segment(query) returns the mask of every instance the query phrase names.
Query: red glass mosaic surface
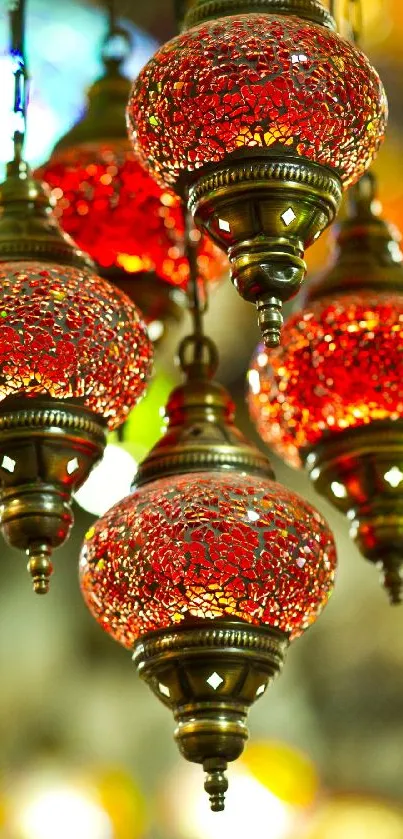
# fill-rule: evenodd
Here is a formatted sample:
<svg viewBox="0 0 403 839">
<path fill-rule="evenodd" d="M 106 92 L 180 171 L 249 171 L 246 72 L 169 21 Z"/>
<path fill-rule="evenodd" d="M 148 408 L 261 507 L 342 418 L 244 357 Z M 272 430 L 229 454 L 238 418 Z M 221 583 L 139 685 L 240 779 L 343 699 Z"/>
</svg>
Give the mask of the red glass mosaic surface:
<svg viewBox="0 0 403 839">
<path fill-rule="evenodd" d="M 75 400 L 107 420 L 111 429 L 121 424 L 145 390 L 152 359 L 152 346 L 135 305 L 121 292 L 102 279 L 78 268 L 34 262 L 0 264 L 0 401 L 9 396 L 23 395 L 30 397 L 45 395 L 60 399 Z"/>
<path fill-rule="evenodd" d="M 300 498 L 275 482 L 238 473 L 196 473 L 162 479 L 141 488 L 111 509 L 87 534 L 80 561 L 81 586 L 86 603 L 103 628 L 122 644 L 130 648 L 138 637 L 149 631 L 168 627 L 187 619 L 239 618 L 256 625 L 276 627 L 296 637 L 314 621 L 327 601 L 332 589 L 336 560 L 333 538 L 322 516 Z"/>
<path fill-rule="evenodd" d="M 100 145 L 87 145 L 60 152 L 38 173 L 50 186 L 56 203 L 55 212 L 66 232 L 103 268 L 119 267 L 132 274 L 143 272 L 154 272 L 160 279 L 186 289 L 189 273 L 188 263 L 184 254 L 185 239 L 183 214 L 180 199 L 168 190 L 162 190 L 135 160 L 127 142 L 117 142 Z M 218 281 L 229 268 L 225 254 L 196 229 L 193 234 L 199 242 L 198 263 L 201 278 L 210 283 Z"/>
<path fill-rule="evenodd" d="M 324 435 L 367 424 L 375 420 L 403 418 L 403 296 L 396 294 L 368 292 L 320 300 L 291 318 L 283 328 L 280 348 L 269 351 L 260 346 L 255 354 L 249 374 L 249 404 L 251 416 L 262 438 L 293 466 L 300 466 L 300 451 L 321 441 Z"/>
<path fill-rule="evenodd" d="M 136 153 L 157 179 L 173 185 L 181 173 L 191 173 L 205 164 L 224 161 L 229 153 L 248 148 L 262 148 L 294 156 L 301 156 L 336 170 L 346 186 L 356 181 L 370 163 L 383 136 L 387 114 L 386 96 L 378 75 L 361 52 L 333 32 L 293 16 L 251 14 L 223 18 L 202 24 L 172 40 L 162 47 L 145 67 L 134 84 L 128 108 L 128 126 Z"/>
</svg>

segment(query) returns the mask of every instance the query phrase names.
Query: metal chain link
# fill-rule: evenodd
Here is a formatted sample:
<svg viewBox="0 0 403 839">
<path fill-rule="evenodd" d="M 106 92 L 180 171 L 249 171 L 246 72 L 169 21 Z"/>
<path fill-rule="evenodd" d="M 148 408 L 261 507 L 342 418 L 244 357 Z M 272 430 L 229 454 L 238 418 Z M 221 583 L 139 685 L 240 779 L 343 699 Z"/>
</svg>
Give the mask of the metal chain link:
<svg viewBox="0 0 403 839">
<path fill-rule="evenodd" d="M 102 49 L 102 58 L 106 68 L 109 66 L 116 68 L 120 67 L 128 57 L 132 48 L 132 38 L 130 32 L 117 23 L 117 19 L 116 0 L 107 0 L 106 4 L 107 16 L 107 33 L 104 39 Z"/>
<path fill-rule="evenodd" d="M 203 365 L 208 376 L 213 376 L 218 364 L 218 356 L 217 349 L 213 341 L 204 334 L 204 326 L 203 321 L 208 299 L 205 287 L 199 275 L 197 257 L 199 238 L 194 236 L 195 228 L 191 214 L 187 211 L 185 230 L 185 253 L 189 267 L 189 275 L 187 295 L 188 299 L 188 307 L 192 320 L 192 332 L 181 341 L 178 352 L 180 365 L 185 374 L 191 370 L 194 364 Z"/>
<path fill-rule="evenodd" d="M 14 82 L 14 97 L 13 110 L 14 116 L 13 127 L 14 159 L 17 161 L 21 159 L 26 132 L 26 119 L 28 100 L 28 75 L 25 51 L 25 0 L 9 0 L 8 7 L 10 24 L 11 54 L 13 62 Z"/>
</svg>

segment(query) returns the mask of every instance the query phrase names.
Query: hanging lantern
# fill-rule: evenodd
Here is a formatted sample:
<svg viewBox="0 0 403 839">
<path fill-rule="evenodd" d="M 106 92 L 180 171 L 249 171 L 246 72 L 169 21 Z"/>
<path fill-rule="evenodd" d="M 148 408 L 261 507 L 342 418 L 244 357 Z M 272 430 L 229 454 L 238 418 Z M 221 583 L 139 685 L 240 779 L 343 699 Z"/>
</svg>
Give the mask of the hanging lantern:
<svg viewBox="0 0 403 839">
<path fill-rule="evenodd" d="M 136 79 L 128 107 L 128 125 L 135 152 L 154 177 L 185 196 L 198 224 L 229 254 L 233 284 L 245 299 L 256 303 L 263 337 L 268 346 L 277 346 L 282 323 L 281 304 L 297 292 L 305 273 L 304 251 L 332 220 L 340 204 L 342 189 L 355 182 L 372 161 L 383 135 L 388 107 L 380 79 L 361 51 L 334 33 L 335 22 L 318 0 L 196 0 L 184 21 L 190 29 L 161 48 Z"/>
<path fill-rule="evenodd" d="M 36 593 L 47 593 L 52 568 L 50 557 L 53 550 L 64 542 L 72 526 L 71 496 L 84 482 L 94 464 L 101 458 L 106 443 L 106 430 L 120 425 L 144 391 L 151 364 L 152 347 L 137 309 L 125 295 L 94 274 L 91 260 L 61 230 L 53 215 L 47 192 L 32 176 L 22 157 L 26 125 L 27 96 L 26 91 L 27 73 L 24 50 L 25 22 L 25 0 L 21 0 L 9 11 L 14 71 L 14 160 L 8 165 L 6 179 L 0 188 L 0 493 L 0 528 L 7 541 L 27 553 L 29 570 Z"/>
<path fill-rule="evenodd" d="M 337 260 L 311 289 L 304 309 L 289 320 L 284 328 L 282 347 L 269 353 L 259 348 L 254 358 L 249 376 L 249 404 L 252 417 L 262 438 L 294 466 L 305 465 L 317 490 L 349 517 L 352 536 L 363 555 L 382 569 L 384 583 L 393 604 L 400 602 L 402 596 L 403 516 L 403 452 L 402 443 L 403 395 L 403 268 L 398 236 L 378 214 L 373 178 L 366 174 L 352 193 L 348 216 L 339 228 Z"/>
<path fill-rule="evenodd" d="M 280 669 L 288 643 L 315 621 L 332 590 L 336 558 L 332 536 L 323 518 L 300 498 L 275 482 L 268 459 L 244 438 L 234 423 L 234 408 L 226 391 L 208 378 L 215 370 L 213 346 L 203 337 L 187 339 L 180 352 L 182 367 L 187 373 L 187 383 L 173 391 L 167 405 L 167 432 L 139 467 L 132 494 L 114 507 L 87 534 L 80 562 L 81 585 L 85 601 L 100 624 L 116 640 L 134 651 L 133 658 L 138 671 L 161 701 L 173 711 L 177 725 L 175 736 L 181 753 L 190 761 L 202 764 L 207 775 L 205 785 L 213 810 L 223 810 L 226 787 L 225 766 L 240 755 L 248 735 L 246 720 L 248 710 Z M 185 356 L 195 341 L 193 363 L 185 363 Z"/>
<path fill-rule="evenodd" d="M 127 293 L 143 312 L 149 324 L 151 338 L 162 336 L 164 323 L 168 320 L 178 321 L 182 316 L 189 271 L 185 250 L 185 223 L 181 200 L 171 190 L 157 186 L 135 158 L 127 138 L 124 115 L 131 84 L 121 73 L 120 66 L 126 56 L 121 49 L 116 58 L 110 52 L 110 43 L 118 37 L 129 47 L 126 31 L 116 30 L 106 38 L 103 57 L 105 68 L 104 75 L 90 88 L 85 116 L 58 143 L 50 160 L 37 173 L 49 184 L 56 204 L 55 212 L 65 230 L 95 261 L 101 274 Z M 229 266 L 221 250 L 195 228 L 193 235 L 198 244 L 198 266 L 201 278 L 209 285 L 219 281 Z"/>
<path fill-rule="evenodd" d="M 0 318 L 0 527 L 10 545 L 26 551 L 35 591 L 46 593 L 52 568 L 50 558 L 52 549 L 65 542 L 73 521 L 69 498 L 86 479 L 92 467 L 102 456 L 107 430 L 119 427 L 144 391 L 151 364 L 152 350 L 145 328 L 133 303 L 121 292 L 93 273 L 92 263 L 57 226 L 44 188 L 32 178 L 26 164 L 16 161 L 9 165 L 7 177 L 1 188 L 0 249 Z"/>
</svg>

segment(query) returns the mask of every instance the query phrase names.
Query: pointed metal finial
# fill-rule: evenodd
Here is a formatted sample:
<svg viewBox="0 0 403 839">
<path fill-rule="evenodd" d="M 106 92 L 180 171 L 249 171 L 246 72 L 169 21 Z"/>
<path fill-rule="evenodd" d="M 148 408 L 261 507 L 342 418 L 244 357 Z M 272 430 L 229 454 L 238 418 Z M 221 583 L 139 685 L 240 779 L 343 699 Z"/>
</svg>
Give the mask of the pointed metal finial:
<svg viewBox="0 0 403 839">
<path fill-rule="evenodd" d="M 50 578 L 53 572 L 53 566 L 50 559 L 52 552 L 49 544 L 37 544 L 29 547 L 27 553 L 29 559 L 27 567 L 33 581 L 33 589 L 35 593 L 42 595 L 48 593 Z"/>
<path fill-rule="evenodd" d="M 403 557 L 395 556 L 391 556 L 383 560 L 381 564 L 382 568 L 383 585 L 388 595 L 391 605 L 400 605 L 403 600 Z"/>
<path fill-rule="evenodd" d="M 225 773 L 227 766 L 227 762 L 221 758 L 213 758 L 204 761 L 203 768 L 207 774 L 204 786 L 205 791 L 208 793 L 210 800 L 210 807 L 213 812 L 219 812 L 225 810 L 225 795 L 228 789 L 228 780 Z"/>
</svg>

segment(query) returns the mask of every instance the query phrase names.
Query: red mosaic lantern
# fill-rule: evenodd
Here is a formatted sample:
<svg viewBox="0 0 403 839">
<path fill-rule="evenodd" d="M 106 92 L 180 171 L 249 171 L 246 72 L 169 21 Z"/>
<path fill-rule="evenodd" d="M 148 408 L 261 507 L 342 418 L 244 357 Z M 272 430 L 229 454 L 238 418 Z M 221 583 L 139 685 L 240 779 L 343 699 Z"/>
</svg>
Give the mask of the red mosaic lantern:
<svg viewBox="0 0 403 839">
<path fill-rule="evenodd" d="M 52 567 L 50 557 L 52 550 L 65 541 L 72 525 L 71 496 L 86 479 L 92 467 L 102 456 L 108 430 L 118 427 L 144 393 L 152 362 L 152 347 L 138 310 L 128 297 L 95 274 L 91 262 L 60 229 L 51 212 L 47 194 L 39 183 L 33 180 L 26 164 L 16 161 L 9 165 L 7 178 L 1 189 L 2 212 L 0 222 L 0 525 L 6 540 L 27 553 L 35 592 L 47 592 Z"/>
<path fill-rule="evenodd" d="M 120 65 L 123 55 L 118 59 L 104 58 L 105 74 L 89 89 L 87 110 L 84 116 L 58 143 L 49 161 L 36 174 L 49 184 L 55 205 L 55 213 L 63 228 L 96 263 L 101 274 L 127 293 L 140 308 L 150 325 L 150 335 L 162 333 L 164 323 L 170 319 L 179 320 L 182 314 L 189 274 L 188 260 L 185 251 L 185 220 L 181 199 L 170 190 L 157 185 L 135 158 L 127 138 L 124 114 L 131 83 L 121 74 Z M 192 235 L 197 246 L 197 260 L 201 280 L 212 288 L 228 271 L 228 262 L 222 251 L 208 238 L 195 229 Z"/>
<path fill-rule="evenodd" d="M 313 302 L 285 323 L 281 348 L 267 354 L 261 345 L 255 354 L 249 376 L 249 400 L 251 415 L 262 438 L 273 447 L 291 465 L 301 467 L 305 451 L 314 448 L 325 436 L 369 425 L 377 420 L 395 420 L 403 415 L 403 295 L 387 291 L 383 293 L 367 290 L 361 292 L 338 295 L 334 300 L 330 297 Z"/>
<path fill-rule="evenodd" d="M 262 438 L 293 466 L 305 464 L 317 489 L 350 518 L 352 534 L 364 556 L 382 567 L 386 586 L 393 602 L 400 602 L 402 583 L 401 560 L 403 545 L 400 525 L 403 506 L 402 436 L 403 402 L 403 258 L 395 235 L 383 220 L 374 214 L 375 198 L 372 182 L 367 175 L 357 188 L 349 217 L 341 226 L 338 240 L 339 250 L 335 264 L 312 289 L 308 304 L 285 324 L 281 347 L 270 352 L 258 347 L 249 374 L 249 403 L 251 415 Z"/>
<path fill-rule="evenodd" d="M 294 494 L 275 482 L 237 472 L 225 473 L 197 472 L 158 480 L 139 489 L 112 509 L 88 532 L 81 563 L 82 587 L 87 604 L 104 629 L 118 641 L 130 649 L 145 633 L 168 628 L 190 620 L 238 619 L 254 625 L 273 627 L 293 638 L 301 634 L 317 617 L 328 598 L 333 577 L 334 554 L 327 528 L 321 516 Z"/>
<path fill-rule="evenodd" d="M 187 383 L 173 392 L 167 406 L 168 427 L 165 435 L 140 466 L 133 494 L 112 508 L 87 534 L 80 565 L 81 585 L 86 604 L 104 629 L 126 647 L 133 648 L 136 666 L 160 700 L 173 710 L 178 725 L 175 736 L 186 759 L 202 764 L 208 775 L 205 787 L 210 795 L 212 810 L 223 810 L 227 783 L 224 773 L 228 761 L 238 758 L 248 735 L 245 722 L 248 709 L 280 668 L 288 641 L 297 637 L 318 617 L 332 590 L 336 560 L 333 537 L 321 515 L 293 493 L 276 483 L 268 460 L 244 438 L 234 424 L 234 407 L 224 389 L 206 379 L 206 367 L 191 365 Z"/>
<path fill-rule="evenodd" d="M 128 126 L 136 154 L 157 180 L 181 191 L 189 189 L 189 205 L 197 220 L 229 254 L 233 283 L 244 298 L 257 304 L 264 339 L 269 346 L 278 344 L 281 322 L 281 304 L 298 290 L 305 270 L 302 254 L 333 218 L 340 201 L 341 190 L 356 181 L 371 162 L 383 137 L 387 113 L 386 97 L 378 75 L 361 52 L 332 31 L 335 22 L 317 0 L 298 3 L 293 0 L 262 0 L 253 4 L 253 14 L 234 14 L 238 7 L 244 12 L 246 2 L 198 0 L 188 14 L 188 24 L 199 23 L 161 48 L 136 79 L 128 107 Z M 208 19 L 222 13 L 217 20 Z"/>
<path fill-rule="evenodd" d="M 52 398 L 78 404 L 97 416 L 111 429 L 120 426 L 144 392 L 151 363 L 151 350 L 145 327 L 134 304 L 121 292 L 83 267 L 62 266 L 44 262 L 23 261 L 0 263 L 0 315 L 1 319 L 0 346 L 0 402 L 14 398 Z"/>
<path fill-rule="evenodd" d="M 172 191 L 158 186 L 135 159 L 126 139 L 67 149 L 56 152 L 48 164 L 40 170 L 43 178 L 50 186 L 52 196 L 56 202 L 55 212 L 65 231 L 71 235 L 82 249 L 89 253 L 104 274 L 113 273 L 113 269 L 120 269 L 144 282 L 144 274 L 154 275 L 175 288 L 186 290 L 189 276 L 189 269 L 185 251 L 185 223 L 181 201 Z M 208 239 L 195 230 L 194 235 L 200 242 L 198 253 L 199 274 L 206 283 L 215 284 L 225 272 L 228 263 L 221 251 Z M 121 287 L 131 290 L 130 276 L 121 277 Z"/>
</svg>

